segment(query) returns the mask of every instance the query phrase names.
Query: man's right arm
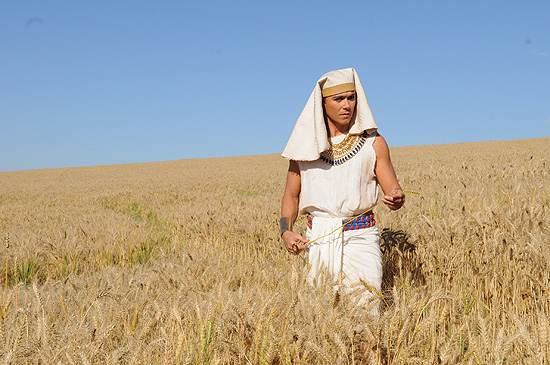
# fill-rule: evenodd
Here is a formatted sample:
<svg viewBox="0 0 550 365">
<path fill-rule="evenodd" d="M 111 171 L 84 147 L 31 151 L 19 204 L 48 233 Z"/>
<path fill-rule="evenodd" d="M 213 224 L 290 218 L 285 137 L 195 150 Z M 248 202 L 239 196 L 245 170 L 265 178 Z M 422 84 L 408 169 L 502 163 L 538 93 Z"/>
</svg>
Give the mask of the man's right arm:
<svg viewBox="0 0 550 365">
<path fill-rule="evenodd" d="M 301 178 L 298 163 L 291 160 L 288 168 L 286 185 L 282 200 L 281 211 L 281 218 L 290 218 L 290 222 L 293 224 L 297 218 L 299 206 L 299 200 L 301 188 Z M 305 244 L 308 240 L 291 230 L 288 230 L 282 233 L 282 238 L 286 249 L 291 253 L 298 254 L 308 246 Z"/>
</svg>

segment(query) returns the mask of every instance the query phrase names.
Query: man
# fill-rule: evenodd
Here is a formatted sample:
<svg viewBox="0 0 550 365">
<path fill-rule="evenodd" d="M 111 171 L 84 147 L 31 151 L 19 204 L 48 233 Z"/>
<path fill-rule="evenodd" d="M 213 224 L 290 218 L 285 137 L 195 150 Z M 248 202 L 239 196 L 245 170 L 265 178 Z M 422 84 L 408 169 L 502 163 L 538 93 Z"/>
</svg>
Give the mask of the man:
<svg viewBox="0 0 550 365">
<path fill-rule="evenodd" d="M 358 303 L 364 305 L 380 291 L 382 278 L 382 262 L 379 244 L 380 238 L 372 210 L 378 200 L 378 184 L 384 192 L 383 202 L 392 210 L 400 209 L 405 201 L 405 196 L 397 180 L 390 158 L 389 149 L 383 137 L 379 134 L 362 86 L 355 69 L 349 68 L 327 73 L 320 78 L 298 120 L 282 155 L 290 161 L 285 190 L 282 200 L 280 227 L 285 247 L 290 253 L 297 255 L 306 249 L 309 263 L 308 280 L 313 286 L 323 272 L 337 279 L 338 287 L 345 291 L 368 284 Z M 299 213 L 308 215 L 308 226 L 306 237 L 292 231 L 292 226 Z M 373 312 L 376 313 L 378 304 L 374 303 Z"/>
</svg>

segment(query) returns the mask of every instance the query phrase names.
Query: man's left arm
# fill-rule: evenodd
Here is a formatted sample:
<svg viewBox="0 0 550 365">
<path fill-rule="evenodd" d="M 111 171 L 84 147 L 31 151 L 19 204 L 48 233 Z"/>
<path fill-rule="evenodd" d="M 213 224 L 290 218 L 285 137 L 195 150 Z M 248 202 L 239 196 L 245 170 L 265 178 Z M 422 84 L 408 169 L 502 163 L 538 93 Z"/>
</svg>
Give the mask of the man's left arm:
<svg viewBox="0 0 550 365">
<path fill-rule="evenodd" d="M 405 195 L 399 184 L 390 158 L 389 148 L 384 138 L 380 135 L 377 135 L 373 145 L 376 155 L 375 172 L 378 182 L 384 193 L 383 202 L 392 210 L 396 210 L 402 207 L 405 202 Z"/>
</svg>

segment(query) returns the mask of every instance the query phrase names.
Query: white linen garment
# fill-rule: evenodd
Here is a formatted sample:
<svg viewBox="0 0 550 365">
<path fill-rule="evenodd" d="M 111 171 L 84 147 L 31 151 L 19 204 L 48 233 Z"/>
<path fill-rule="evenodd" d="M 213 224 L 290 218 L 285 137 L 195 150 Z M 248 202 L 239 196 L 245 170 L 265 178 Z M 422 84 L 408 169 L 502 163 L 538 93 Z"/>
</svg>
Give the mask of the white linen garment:
<svg viewBox="0 0 550 365">
<path fill-rule="evenodd" d="M 337 230 L 329 235 L 313 243 L 308 250 L 308 281 L 313 285 L 325 273 L 337 280 L 338 286 L 343 292 L 349 292 L 357 288 L 365 288 L 361 281 L 371 286 L 370 290 L 364 290 L 357 304 L 362 305 L 367 304 L 371 298 L 377 298 L 381 289 L 382 275 L 382 257 L 379 244 L 380 236 L 376 226 L 355 230 L 343 231 L 337 228 L 342 226 L 342 220 L 361 214 L 376 204 L 378 199 L 378 188 L 374 170 L 376 155 L 372 146 L 376 135 L 376 131 L 369 135 L 365 143 L 358 153 L 347 161 L 339 165 L 332 166 L 320 160 L 310 161 L 298 161 L 301 177 L 300 214 L 309 214 L 313 217 L 312 228 L 307 230 L 306 237 L 311 241 Z M 339 136 L 331 139 L 333 144 L 339 143 L 345 136 Z M 372 311 L 373 315 L 377 312 L 378 304 L 377 300 Z"/>
<path fill-rule="evenodd" d="M 322 280 L 327 278 L 326 274 L 336 282 L 335 286 L 343 293 L 349 293 L 355 290 L 361 292 L 355 304 L 362 306 L 368 305 L 371 299 L 377 299 L 373 305 L 371 313 L 376 314 L 378 310 L 382 278 L 382 257 L 379 244 L 380 238 L 377 226 L 367 228 L 344 231 L 338 230 L 312 244 L 308 250 L 307 257 L 308 257 L 307 280 L 310 285 L 316 286 L 318 280 Z M 314 217 L 312 227 L 307 231 L 306 238 L 311 240 L 328 234 L 343 224 L 341 218 L 330 218 Z"/>
<path fill-rule="evenodd" d="M 346 162 L 339 165 L 332 166 L 318 159 L 314 161 L 297 161 L 300 169 L 301 187 L 299 208 L 300 214 L 309 213 L 315 217 L 338 217 L 349 218 L 362 213 L 377 204 L 378 198 L 378 189 L 374 171 L 376 156 L 373 148 L 376 132 L 370 134 L 365 143 L 358 153 Z M 331 139 L 332 143 L 336 144 L 341 142 L 346 136 L 342 135 Z"/>
</svg>

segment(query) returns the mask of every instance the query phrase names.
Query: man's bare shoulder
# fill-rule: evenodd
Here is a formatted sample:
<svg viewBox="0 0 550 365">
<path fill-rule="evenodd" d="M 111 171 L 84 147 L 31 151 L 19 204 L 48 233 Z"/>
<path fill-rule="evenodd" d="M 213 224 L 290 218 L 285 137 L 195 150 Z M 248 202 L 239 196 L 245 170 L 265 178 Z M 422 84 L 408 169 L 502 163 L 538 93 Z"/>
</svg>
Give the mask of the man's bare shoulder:
<svg viewBox="0 0 550 365">
<path fill-rule="evenodd" d="M 389 152 L 389 148 L 386 141 L 382 135 L 378 133 L 377 134 L 373 143 L 373 149 L 374 149 L 377 156 L 383 155 L 387 155 Z"/>
<path fill-rule="evenodd" d="M 300 170 L 298 162 L 293 160 L 290 160 L 289 165 L 288 172 L 292 173 L 299 176 L 300 174 Z"/>
</svg>

